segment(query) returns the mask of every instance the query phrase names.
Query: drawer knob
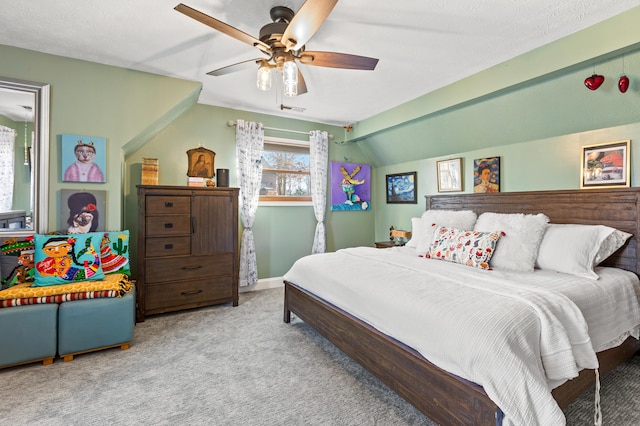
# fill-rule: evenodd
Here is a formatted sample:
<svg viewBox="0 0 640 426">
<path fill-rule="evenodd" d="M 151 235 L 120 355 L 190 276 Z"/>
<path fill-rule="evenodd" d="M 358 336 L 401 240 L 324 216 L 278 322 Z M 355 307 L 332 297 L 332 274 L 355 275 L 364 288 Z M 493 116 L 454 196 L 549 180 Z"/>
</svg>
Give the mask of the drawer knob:
<svg viewBox="0 0 640 426">
<path fill-rule="evenodd" d="M 164 227 L 170 229 L 168 228 L 173 228 L 173 223 L 166 223 L 165 222 Z"/>
<path fill-rule="evenodd" d="M 173 244 L 169 243 L 170 244 L 165 244 L 164 248 L 167 249 L 173 249 Z"/>
<path fill-rule="evenodd" d="M 174 207 L 173 206 L 173 202 L 165 202 L 165 207 L 170 208 Z"/>
<path fill-rule="evenodd" d="M 201 293 L 204 291 L 201 289 L 192 291 L 185 292 L 181 292 L 181 295 L 184 296 L 196 295 Z"/>
</svg>

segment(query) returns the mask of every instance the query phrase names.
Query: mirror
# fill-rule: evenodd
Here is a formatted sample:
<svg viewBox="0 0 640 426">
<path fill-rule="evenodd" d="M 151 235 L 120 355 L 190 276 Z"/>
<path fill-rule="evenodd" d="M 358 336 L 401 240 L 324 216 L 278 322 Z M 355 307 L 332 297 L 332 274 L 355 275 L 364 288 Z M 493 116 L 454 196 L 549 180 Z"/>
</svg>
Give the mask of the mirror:
<svg viewBox="0 0 640 426">
<path fill-rule="evenodd" d="M 8 237 L 22 237 L 36 233 L 46 233 L 48 224 L 49 130 L 50 104 L 50 88 L 48 84 L 24 81 L 0 77 L 0 177 L 2 181 L 0 187 L 0 238 L 3 242 Z"/>
</svg>

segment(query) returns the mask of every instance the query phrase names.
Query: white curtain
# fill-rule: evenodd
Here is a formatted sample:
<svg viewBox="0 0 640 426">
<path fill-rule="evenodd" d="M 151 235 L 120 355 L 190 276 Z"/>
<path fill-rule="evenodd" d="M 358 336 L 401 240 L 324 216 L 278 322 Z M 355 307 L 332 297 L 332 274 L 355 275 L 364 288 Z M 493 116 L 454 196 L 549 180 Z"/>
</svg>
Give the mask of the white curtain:
<svg viewBox="0 0 640 426">
<path fill-rule="evenodd" d="M 326 232 L 325 227 L 326 205 L 327 181 L 328 153 L 328 135 L 326 131 L 312 131 L 310 134 L 310 163 L 311 193 L 315 216 L 318 222 L 316 228 L 312 250 L 312 254 L 321 253 L 326 252 Z"/>
<path fill-rule="evenodd" d="M 239 286 L 245 286 L 256 284 L 258 280 L 257 263 L 255 245 L 252 229 L 258 205 L 260 188 L 262 177 L 262 160 L 264 145 L 264 131 L 262 123 L 248 122 L 237 120 L 236 133 L 236 147 L 237 173 L 240 184 L 239 208 L 243 229 L 240 254 L 239 281 Z"/>
<path fill-rule="evenodd" d="M 15 140 L 17 134 L 14 129 L 4 126 L 0 126 L 0 211 L 7 211 L 12 209 L 13 201 L 14 174 Z"/>
</svg>

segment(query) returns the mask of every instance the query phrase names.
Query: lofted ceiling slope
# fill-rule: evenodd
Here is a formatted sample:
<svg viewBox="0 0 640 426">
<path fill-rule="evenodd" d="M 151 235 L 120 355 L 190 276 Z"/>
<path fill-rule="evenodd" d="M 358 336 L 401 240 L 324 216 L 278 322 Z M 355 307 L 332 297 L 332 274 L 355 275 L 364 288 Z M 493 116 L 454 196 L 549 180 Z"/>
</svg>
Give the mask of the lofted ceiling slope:
<svg viewBox="0 0 640 426">
<path fill-rule="evenodd" d="M 324 23 L 306 45 L 307 50 L 339 52 L 378 58 L 379 62 L 374 71 L 349 70 L 300 65 L 309 93 L 286 99 L 275 87 L 267 93 L 256 89 L 256 68 L 216 77 L 207 75 L 209 71 L 262 56 L 258 50 L 175 11 L 178 0 L 114 0 L 108 1 L 34 0 L 14 3 L 0 14 L 0 43 L 47 53 L 201 82 L 200 103 L 338 125 L 347 125 L 370 117 L 640 5 L 640 0 L 433 0 L 405 0 L 397 2 L 378 0 L 340 0 Z M 257 38 L 261 27 L 270 22 L 269 11 L 273 6 L 286 6 L 297 12 L 304 0 L 184 0 L 186 4 Z M 295 108 L 281 110 L 281 103 Z"/>
</svg>

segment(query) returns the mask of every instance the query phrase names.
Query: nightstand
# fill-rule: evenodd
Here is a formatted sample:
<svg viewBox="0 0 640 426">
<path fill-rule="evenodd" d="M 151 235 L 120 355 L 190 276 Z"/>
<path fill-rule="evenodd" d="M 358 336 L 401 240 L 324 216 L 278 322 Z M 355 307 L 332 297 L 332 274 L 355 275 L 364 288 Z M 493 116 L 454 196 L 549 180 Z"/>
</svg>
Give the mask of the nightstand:
<svg viewBox="0 0 640 426">
<path fill-rule="evenodd" d="M 388 248 L 398 246 L 402 246 L 406 243 L 397 244 L 393 241 L 382 241 L 380 242 L 375 242 L 375 248 Z"/>
</svg>

